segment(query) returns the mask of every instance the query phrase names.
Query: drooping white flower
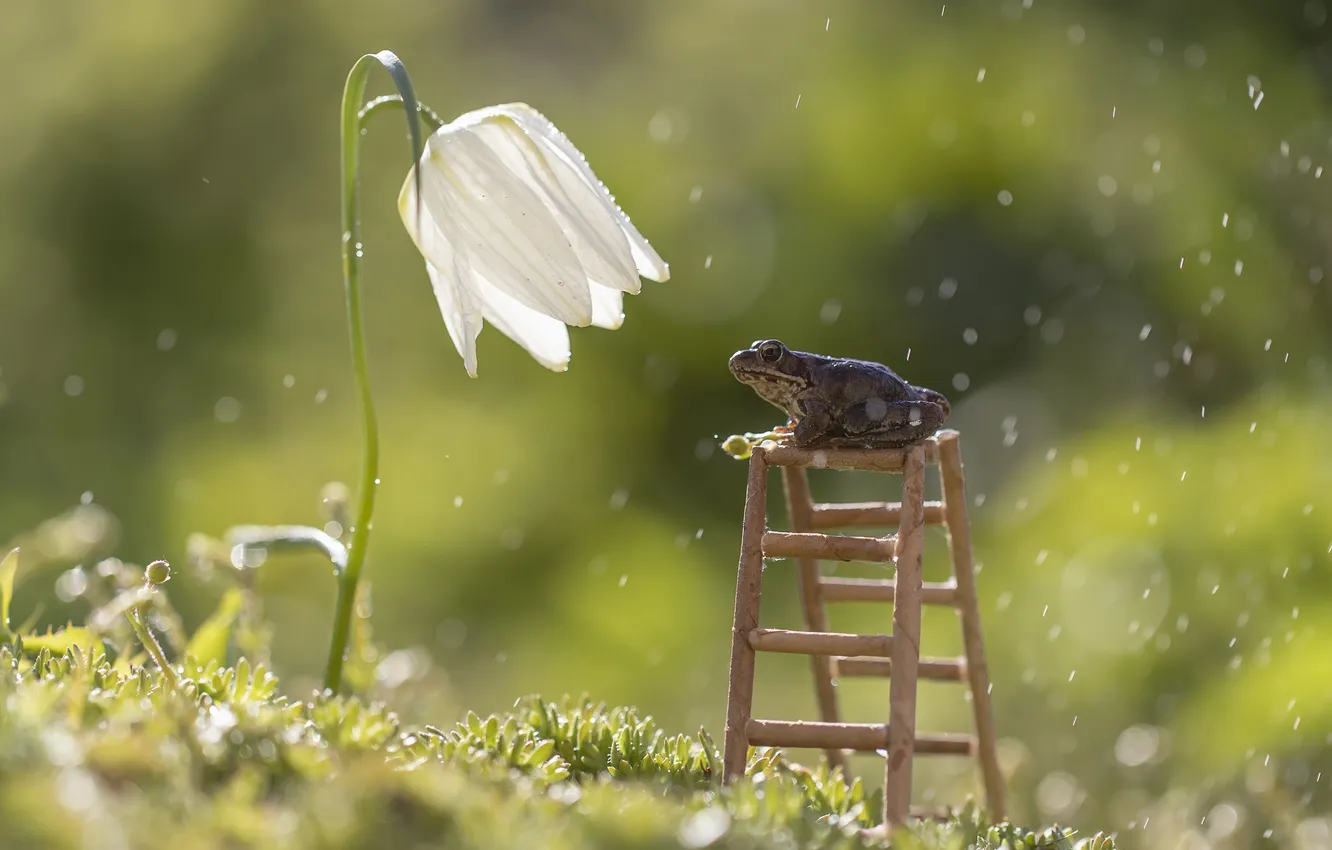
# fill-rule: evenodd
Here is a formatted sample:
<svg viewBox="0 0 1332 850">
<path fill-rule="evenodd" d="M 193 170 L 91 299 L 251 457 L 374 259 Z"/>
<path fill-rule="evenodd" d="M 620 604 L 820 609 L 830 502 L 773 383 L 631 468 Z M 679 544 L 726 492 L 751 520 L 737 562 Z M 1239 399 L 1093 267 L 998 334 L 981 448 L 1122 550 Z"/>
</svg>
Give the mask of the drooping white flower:
<svg viewBox="0 0 1332 850">
<path fill-rule="evenodd" d="M 415 182 L 410 172 L 400 193 L 398 211 L 422 255 L 448 330 L 470 376 L 477 376 L 476 339 L 485 320 L 526 349 L 539 363 L 557 372 L 566 370 L 570 356 L 568 326 L 618 328 L 623 320 L 623 293 L 638 294 L 641 276 L 660 283 L 669 279 L 669 268 L 629 220 L 571 142 L 545 117 L 525 104 L 508 104 L 467 112 L 431 135 L 421 157 L 421 204 L 417 203 Z"/>
</svg>

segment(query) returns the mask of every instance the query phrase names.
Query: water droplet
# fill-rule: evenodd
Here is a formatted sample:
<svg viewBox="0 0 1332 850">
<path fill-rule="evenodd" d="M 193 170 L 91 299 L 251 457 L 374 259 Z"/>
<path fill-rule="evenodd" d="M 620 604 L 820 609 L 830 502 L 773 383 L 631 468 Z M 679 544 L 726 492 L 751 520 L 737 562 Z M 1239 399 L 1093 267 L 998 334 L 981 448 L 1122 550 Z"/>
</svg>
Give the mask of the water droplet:
<svg viewBox="0 0 1332 850">
<path fill-rule="evenodd" d="M 215 404 L 214 413 L 215 417 L 219 422 L 226 423 L 230 423 L 234 422 L 239 418 L 241 411 L 241 405 L 239 401 L 233 397 L 226 396 L 219 399 Z"/>
<path fill-rule="evenodd" d="M 832 325 L 837 321 L 840 316 L 842 308 L 841 302 L 835 299 L 830 299 L 825 301 L 820 310 L 820 319 L 824 325 Z"/>
<path fill-rule="evenodd" d="M 1054 318 L 1045 322 L 1040 331 L 1042 339 L 1048 344 L 1056 344 L 1061 340 L 1064 334 L 1064 326 L 1061 320 Z"/>
<path fill-rule="evenodd" d="M 70 602 L 82 596 L 88 585 L 87 573 L 81 567 L 75 567 L 62 573 L 55 583 L 55 590 L 57 595 L 63 602 Z"/>
</svg>

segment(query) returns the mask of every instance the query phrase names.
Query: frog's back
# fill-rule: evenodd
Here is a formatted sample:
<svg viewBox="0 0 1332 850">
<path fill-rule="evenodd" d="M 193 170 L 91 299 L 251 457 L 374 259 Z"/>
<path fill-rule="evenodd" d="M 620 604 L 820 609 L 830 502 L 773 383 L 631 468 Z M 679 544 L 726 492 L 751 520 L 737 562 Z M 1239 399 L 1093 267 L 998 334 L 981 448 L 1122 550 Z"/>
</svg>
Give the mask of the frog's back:
<svg viewBox="0 0 1332 850">
<path fill-rule="evenodd" d="M 847 358 L 832 359 L 825 366 L 827 379 L 825 385 L 830 388 L 830 401 L 836 404 L 847 405 L 878 397 L 888 402 L 909 400 L 915 397 L 907 382 L 890 368 L 878 363 Z"/>
</svg>

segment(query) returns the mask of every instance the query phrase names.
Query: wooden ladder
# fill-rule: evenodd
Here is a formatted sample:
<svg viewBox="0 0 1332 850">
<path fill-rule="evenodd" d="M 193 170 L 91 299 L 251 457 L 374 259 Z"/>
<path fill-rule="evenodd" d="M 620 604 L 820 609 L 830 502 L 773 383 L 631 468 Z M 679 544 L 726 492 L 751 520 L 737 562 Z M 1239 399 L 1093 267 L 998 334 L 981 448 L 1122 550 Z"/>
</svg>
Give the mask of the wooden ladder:
<svg viewBox="0 0 1332 850">
<path fill-rule="evenodd" d="M 725 781 L 744 776 L 750 745 L 824 749 L 831 765 L 846 768 L 847 751 L 886 751 L 883 823 L 890 828 L 904 824 L 910 815 L 912 766 L 915 754 L 975 756 L 979 762 L 988 811 L 996 823 L 1005 817 L 1005 789 L 997 758 L 995 732 L 974 576 L 959 434 L 949 429 L 906 449 L 800 448 L 785 442 L 766 442 L 755 448 L 750 459 L 735 603 L 724 753 Z M 765 720 L 751 717 L 756 652 L 796 653 L 810 655 L 821 718 L 820 722 Z M 806 471 L 809 467 L 903 474 L 901 503 L 813 504 Z M 919 678 L 963 682 L 969 685 L 976 735 L 916 734 L 917 683 Z M 760 628 L 759 617 L 764 557 L 796 559 L 806 631 Z M 840 722 L 835 680 L 847 676 L 890 677 L 888 724 Z M 965 651 L 963 658 L 920 658 L 921 604 L 953 606 L 959 614 Z M 893 604 L 893 634 L 852 634 L 829 632 L 824 602 L 884 602 Z M 925 524 L 944 525 L 949 541 L 954 578 L 938 584 L 921 581 Z M 896 580 L 838 578 L 819 575 L 819 559 L 895 563 Z M 766 525 L 768 467 L 782 467 L 792 532 L 769 531 Z M 938 467 L 943 499 L 939 502 L 924 501 L 924 469 L 928 463 Z M 855 527 L 896 527 L 898 533 L 882 537 L 828 535 L 823 530 Z"/>
</svg>

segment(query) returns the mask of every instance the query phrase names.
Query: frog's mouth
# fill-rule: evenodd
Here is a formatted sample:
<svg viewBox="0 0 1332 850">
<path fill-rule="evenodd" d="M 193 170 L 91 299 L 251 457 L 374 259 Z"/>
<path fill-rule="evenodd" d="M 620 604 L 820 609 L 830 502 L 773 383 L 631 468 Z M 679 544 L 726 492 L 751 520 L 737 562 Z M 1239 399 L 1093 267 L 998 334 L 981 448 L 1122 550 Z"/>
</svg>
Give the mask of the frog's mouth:
<svg viewBox="0 0 1332 850">
<path fill-rule="evenodd" d="M 800 382 L 788 376 L 758 371 L 744 371 L 736 373 L 741 381 L 749 386 L 762 398 L 782 410 L 787 410 L 792 397 L 797 392 Z"/>
</svg>

